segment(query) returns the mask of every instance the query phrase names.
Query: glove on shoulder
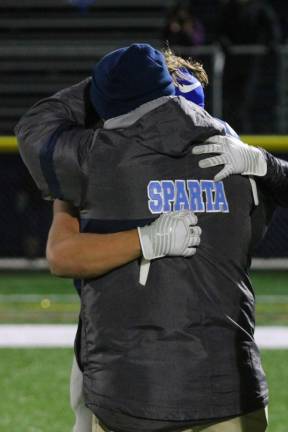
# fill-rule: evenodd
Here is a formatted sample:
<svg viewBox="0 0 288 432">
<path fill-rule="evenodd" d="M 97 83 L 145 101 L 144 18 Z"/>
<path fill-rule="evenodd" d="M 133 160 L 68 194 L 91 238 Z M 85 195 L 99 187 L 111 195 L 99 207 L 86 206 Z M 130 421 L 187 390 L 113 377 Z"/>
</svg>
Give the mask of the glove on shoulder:
<svg viewBox="0 0 288 432">
<path fill-rule="evenodd" d="M 261 149 L 249 145 L 244 143 L 238 139 L 232 137 L 219 135 L 210 138 L 202 145 L 193 147 L 192 152 L 194 154 L 209 154 L 217 153 L 217 156 L 212 156 L 199 162 L 199 166 L 202 168 L 214 167 L 220 165 L 224 165 L 224 168 L 220 172 L 215 175 L 214 180 L 218 181 L 223 179 L 232 174 L 237 174 L 257 176 L 265 176 L 267 169 L 267 164 L 265 156 Z"/>
</svg>

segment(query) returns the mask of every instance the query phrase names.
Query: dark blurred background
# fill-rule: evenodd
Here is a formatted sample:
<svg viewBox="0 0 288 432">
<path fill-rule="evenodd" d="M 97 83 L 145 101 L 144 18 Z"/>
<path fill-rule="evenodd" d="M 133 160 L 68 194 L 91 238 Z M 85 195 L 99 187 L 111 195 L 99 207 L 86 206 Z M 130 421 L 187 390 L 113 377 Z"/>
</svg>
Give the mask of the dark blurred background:
<svg viewBox="0 0 288 432">
<path fill-rule="evenodd" d="M 0 257 L 40 257 L 44 254 L 47 232 L 51 218 L 51 204 L 43 201 L 16 150 L 7 147 L 5 137 L 13 135 L 13 129 L 18 119 L 33 103 L 89 76 L 92 65 L 102 56 L 110 51 L 134 42 L 148 42 L 160 49 L 169 45 L 177 54 L 198 59 L 203 63 L 209 76 L 210 84 L 206 91 L 207 99 L 206 109 L 215 116 L 225 119 L 238 133 L 246 135 L 288 135 L 288 2 L 281 0 L 182 0 L 178 1 L 156 0 L 137 1 L 133 0 L 0 0 L 0 119 L 0 203 Z M 256 255 L 267 257 L 288 257 L 288 210 L 279 210 L 266 238 L 258 250 Z M 288 147 L 282 152 L 281 157 L 288 158 Z"/>
</svg>

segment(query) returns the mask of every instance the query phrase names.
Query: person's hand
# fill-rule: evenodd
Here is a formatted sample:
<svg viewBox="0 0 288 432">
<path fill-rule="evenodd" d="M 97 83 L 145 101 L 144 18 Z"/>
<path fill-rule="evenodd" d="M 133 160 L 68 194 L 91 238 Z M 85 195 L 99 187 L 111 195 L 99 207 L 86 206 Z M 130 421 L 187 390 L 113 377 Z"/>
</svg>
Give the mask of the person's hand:
<svg viewBox="0 0 288 432">
<path fill-rule="evenodd" d="M 227 177 L 232 174 L 237 174 L 257 176 L 265 176 L 267 169 L 267 163 L 263 152 L 257 148 L 246 144 L 236 138 L 218 135 L 208 139 L 201 145 L 193 147 L 192 153 L 196 155 L 217 153 L 217 156 L 211 156 L 198 162 L 201 168 L 214 167 L 220 165 L 224 165 L 224 168 L 220 172 L 215 175 L 214 180 L 219 181 Z"/>
<path fill-rule="evenodd" d="M 196 226 L 198 218 L 193 212 L 184 210 L 182 211 L 174 212 L 163 214 L 156 220 L 149 225 L 142 227 L 138 227 L 138 232 L 142 250 L 143 257 L 147 260 L 163 257 L 167 255 L 172 256 L 182 256 L 186 257 L 194 255 L 196 252 L 196 248 L 200 243 L 201 228 Z"/>
</svg>

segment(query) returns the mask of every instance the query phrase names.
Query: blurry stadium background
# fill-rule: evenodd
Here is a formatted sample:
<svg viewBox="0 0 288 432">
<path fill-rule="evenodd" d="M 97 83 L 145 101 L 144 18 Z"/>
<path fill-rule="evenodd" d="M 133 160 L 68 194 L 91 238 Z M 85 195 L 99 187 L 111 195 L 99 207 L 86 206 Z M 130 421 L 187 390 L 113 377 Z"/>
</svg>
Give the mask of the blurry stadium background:
<svg viewBox="0 0 288 432">
<path fill-rule="evenodd" d="M 93 64 L 105 53 L 134 42 L 148 42 L 158 48 L 164 47 L 167 39 L 176 53 L 198 59 L 203 62 L 211 80 L 207 91 L 207 110 L 215 116 L 226 119 L 249 144 L 262 146 L 283 159 L 288 158 L 288 3 L 281 0 L 268 1 L 252 0 L 190 0 L 178 2 L 159 0 L 0 0 L 0 262 L 0 384 L 2 391 L 0 402 L 0 432 L 7 432 L 62 432 L 71 430 L 73 418 L 68 405 L 69 374 L 72 357 L 71 343 L 80 306 L 71 281 L 54 278 L 48 273 L 44 255 L 47 233 L 51 219 L 51 204 L 43 201 L 19 156 L 13 129 L 20 116 L 35 102 L 88 76 Z M 288 350 L 287 336 L 288 322 L 288 209 L 279 209 L 275 214 L 271 226 L 255 254 L 251 276 L 256 290 L 257 320 L 260 330 L 274 328 L 273 337 L 268 332 L 262 353 L 271 393 L 269 432 L 287 432 L 288 428 Z M 59 343 L 52 340 L 49 347 L 41 348 L 47 330 L 59 335 Z M 38 330 L 41 341 L 28 337 Z M 273 338 L 275 343 L 274 349 L 267 348 Z M 61 344 L 61 331 L 68 342 Z"/>
</svg>

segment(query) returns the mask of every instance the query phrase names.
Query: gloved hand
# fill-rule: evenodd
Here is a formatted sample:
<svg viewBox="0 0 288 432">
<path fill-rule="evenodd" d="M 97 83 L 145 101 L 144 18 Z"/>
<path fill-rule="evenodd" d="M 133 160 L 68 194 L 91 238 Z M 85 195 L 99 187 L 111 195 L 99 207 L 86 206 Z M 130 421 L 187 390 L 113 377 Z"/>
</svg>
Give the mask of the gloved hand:
<svg viewBox="0 0 288 432">
<path fill-rule="evenodd" d="M 147 260 L 163 257 L 167 255 L 174 256 L 182 256 L 186 257 L 194 255 L 197 252 L 195 246 L 198 246 L 200 242 L 201 228 L 195 224 L 197 224 L 197 216 L 192 212 L 187 210 L 163 214 L 156 220 L 149 225 L 142 227 L 138 227 L 138 232 L 142 250 L 143 257 Z"/>
<path fill-rule="evenodd" d="M 246 144 L 234 137 L 224 136 L 217 135 L 206 140 L 204 144 L 193 147 L 192 152 L 195 155 L 211 153 L 216 153 L 220 155 L 214 156 L 204 159 L 199 162 L 199 166 L 202 168 L 215 167 L 213 166 L 224 165 L 224 168 L 219 173 L 215 175 L 214 180 L 217 181 L 221 180 L 232 174 L 237 174 L 257 176 L 265 176 L 267 169 L 267 163 L 263 152 L 257 148 Z"/>
</svg>

